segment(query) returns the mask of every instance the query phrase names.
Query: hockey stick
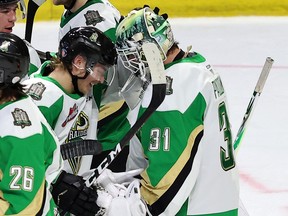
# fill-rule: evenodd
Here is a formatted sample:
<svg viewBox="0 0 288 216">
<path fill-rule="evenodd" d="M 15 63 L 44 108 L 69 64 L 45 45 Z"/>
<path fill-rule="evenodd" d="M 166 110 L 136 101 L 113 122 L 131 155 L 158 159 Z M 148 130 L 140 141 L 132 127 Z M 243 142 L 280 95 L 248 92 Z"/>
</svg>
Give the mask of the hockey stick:
<svg viewBox="0 0 288 216">
<path fill-rule="evenodd" d="M 32 33 L 33 28 L 34 20 L 35 15 L 38 9 L 46 0 L 29 0 L 28 5 L 27 11 L 27 15 L 25 31 L 25 40 L 31 43 Z"/>
<path fill-rule="evenodd" d="M 236 138 L 234 142 L 233 146 L 235 150 L 239 150 L 238 149 L 247 127 L 248 121 L 251 117 L 250 117 L 261 94 L 266 81 L 274 61 L 271 57 L 267 57 L 261 73 L 258 80 L 251 98 L 245 113 L 240 127 L 237 133 Z"/>
<path fill-rule="evenodd" d="M 151 75 L 152 89 L 152 97 L 150 103 L 144 112 L 136 122 L 121 140 L 96 169 L 94 169 L 93 173 L 87 178 L 86 183 L 88 187 L 92 185 L 96 180 L 99 175 L 103 172 L 103 170 L 107 168 L 115 158 L 127 144 L 130 140 L 137 132 L 151 115 L 160 105 L 163 101 L 165 97 L 166 93 L 166 77 L 164 71 L 164 66 L 158 49 L 156 45 L 152 43 L 142 44 L 142 48 L 149 66 L 150 71 Z"/>
<path fill-rule="evenodd" d="M 76 157 L 76 156 L 91 155 L 96 155 L 101 153 L 102 151 L 102 145 L 99 141 L 95 140 L 77 140 L 71 142 L 65 143 L 60 146 L 60 150 L 63 160 L 64 160 Z"/>
<path fill-rule="evenodd" d="M 77 156 L 92 155 L 97 155 L 101 153 L 102 153 L 103 148 L 101 143 L 97 140 L 76 140 L 78 141 L 74 141 L 62 144 L 60 147 L 61 155 L 64 160 L 73 158 Z M 128 132 L 129 136 L 130 134 L 132 135 L 130 138 L 128 137 L 127 138 L 123 137 L 123 139 L 124 139 L 128 139 L 128 142 L 137 131 L 135 133 L 132 129 Z M 154 58 L 150 61 L 150 68 L 152 67 L 151 62 L 155 62 Z M 135 129 L 136 128 L 137 129 L 139 127 L 136 123 Z M 145 48 L 149 45 L 144 45 L 144 50 Z M 151 55 L 150 51 L 147 55 L 151 56 Z M 160 69 L 156 68 L 152 70 L 158 70 Z M 144 115 L 143 118 L 147 118 Z"/>
</svg>

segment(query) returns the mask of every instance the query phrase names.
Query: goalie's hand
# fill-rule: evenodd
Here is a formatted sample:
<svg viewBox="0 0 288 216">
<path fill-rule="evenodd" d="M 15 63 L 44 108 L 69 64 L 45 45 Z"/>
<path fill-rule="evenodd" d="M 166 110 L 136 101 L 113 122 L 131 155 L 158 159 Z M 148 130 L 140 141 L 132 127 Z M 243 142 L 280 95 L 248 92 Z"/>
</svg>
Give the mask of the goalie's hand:
<svg viewBox="0 0 288 216">
<path fill-rule="evenodd" d="M 98 196 L 96 191 L 86 186 L 85 182 L 81 176 L 70 174 L 64 171 L 63 170 L 57 179 L 55 183 L 52 183 L 52 187 L 51 192 L 54 200 L 56 204 L 61 210 L 72 213 L 72 214 L 82 216 L 93 216 L 99 211 L 100 207 L 96 203 Z"/>
</svg>

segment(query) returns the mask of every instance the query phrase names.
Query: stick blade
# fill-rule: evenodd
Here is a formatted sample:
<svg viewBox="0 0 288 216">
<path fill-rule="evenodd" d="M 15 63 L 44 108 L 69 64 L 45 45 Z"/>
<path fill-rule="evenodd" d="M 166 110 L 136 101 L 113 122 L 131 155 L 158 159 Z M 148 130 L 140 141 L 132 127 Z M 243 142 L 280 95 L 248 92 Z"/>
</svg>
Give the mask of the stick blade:
<svg viewBox="0 0 288 216">
<path fill-rule="evenodd" d="M 142 45 L 142 48 L 149 66 L 150 71 L 152 80 L 152 84 L 165 84 L 166 86 L 166 81 L 165 70 L 163 62 L 159 49 L 156 44 L 152 43 L 146 43 Z"/>
</svg>

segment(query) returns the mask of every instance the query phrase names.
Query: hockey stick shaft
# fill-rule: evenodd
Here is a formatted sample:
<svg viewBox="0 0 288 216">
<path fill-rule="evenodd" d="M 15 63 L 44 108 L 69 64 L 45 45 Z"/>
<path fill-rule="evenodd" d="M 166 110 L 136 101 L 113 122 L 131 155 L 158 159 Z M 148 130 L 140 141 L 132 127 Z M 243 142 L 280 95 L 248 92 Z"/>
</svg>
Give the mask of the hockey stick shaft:
<svg viewBox="0 0 288 216">
<path fill-rule="evenodd" d="M 97 155 L 101 153 L 103 149 L 103 147 L 101 143 L 97 140 L 75 140 L 77 141 L 73 141 L 66 143 L 65 143 L 60 146 L 60 150 L 63 160 L 65 160 L 76 157 L 87 155 Z M 153 112 L 155 109 L 155 107 L 148 107 L 146 112 L 144 112 L 142 116 L 136 122 L 131 128 L 128 133 L 124 136 L 118 144 L 119 146 L 115 150 L 120 152 L 122 149 L 131 138 L 136 134 L 139 129 L 150 116 Z M 161 94 L 164 90 L 160 88 L 165 88 L 160 84 L 155 84 L 153 87 L 157 93 Z M 151 101 L 152 104 L 158 104 L 158 101 L 156 101 L 155 102 L 155 98 L 160 98 L 165 97 L 162 95 L 155 96 L 151 98 L 154 99 L 154 101 Z M 112 153 L 110 157 L 114 157 L 115 153 L 113 152 L 109 152 Z"/>
<path fill-rule="evenodd" d="M 60 150 L 63 160 L 64 160 L 76 157 L 76 156 L 91 155 L 96 155 L 101 153 L 102 151 L 102 145 L 99 141 L 95 140 L 91 140 L 87 139 L 84 140 L 80 139 L 82 140 L 70 141 L 72 142 L 65 143 L 60 146 Z"/>
<path fill-rule="evenodd" d="M 152 85 L 152 97 L 150 103 L 145 111 L 131 128 L 111 152 L 107 156 L 102 162 L 94 171 L 91 176 L 87 180 L 85 185 L 90 186 L 95 182 L 98 177 L 111 163 L 120 152 L 123 148 L 137 132 L 142 126 L 145 122 L 159 106 L 160 106 L 164 99 L 166 94 L 166 77 L 164 71 L 164 66 L 158 49 L 156 45 L 152 43 L 150 43 L 142 46 L 144 52 L 147 59 L 151 75 Z"/>
<path fill-rule="evenodd" d="M 255 106 L 262 92 L 267 79 L 271 69 L 274 61 L 271 57 L 267 57 L 256 85 L 251 98 L 248 105 L 245 113 L 240 127 L 237 133 L 236 138 L 233 144 L 234 149 L 237 150 L 238 150 L 239 147 L 245 131 L 247 127 L 248 122 L 251 117 L 250 117 L 255 108 Z"/>
<path fill-rule="evenodd" d="M 34 20 L 35 15 L 38 9 L 45 1 L 46 0 L 29 0 L 27 10 L 27 15 L 25 31 L 25 40 L 26 40 L 30 43 L 31 43 L 32 33 L 33 28 Z"/>
</svg>

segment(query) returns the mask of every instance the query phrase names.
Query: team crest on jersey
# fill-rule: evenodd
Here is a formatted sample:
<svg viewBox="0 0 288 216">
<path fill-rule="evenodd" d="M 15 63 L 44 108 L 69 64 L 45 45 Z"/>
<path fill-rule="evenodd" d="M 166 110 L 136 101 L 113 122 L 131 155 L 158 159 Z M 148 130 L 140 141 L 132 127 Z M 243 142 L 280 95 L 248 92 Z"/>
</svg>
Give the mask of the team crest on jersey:
<svg viewBox="0 0 288 216">
<path fill-rule="evenodd" d="M 42 98 L 43 92 L 44 92 L 46 88 L 44 84 L 40 82 L 37 83 L 33 84 L 29 87 L 29 88 L 26 93 L 31 96 L 34 100 L 41 100 Z"/>
<path fill-rule="evenodd" d="M 75 118 L 78 113 L 78 107 L 75 103 L 74 106 L 70 108 L 69 113 L 66 119 L 62 124 L 62 125 L 60 126 L 65 127 L 67 123 Z"/>
<path fill-rule="evenodd" d="M 26 112 L 23 110 L 18 108 L 14 108 L 16 109 L 12 112 L 11 112 L 14 119 L 14 122 L 13 122 L 15 126 L 21 126 L 21 128 L 23 128 L 27 126 L 31 126 L 31 121 L 30 121 L 28 116 Z"/>
<path fill-rule="evenodd" d="M 101 22 L 105 20 L 104 18 L 100 16 L 99 12 L 94 10 L 88 10 L 86 14 L 84 14 L 84 16 L 86 20 L 86 25 L 91 25 L 95 26 L 96 24 Z"/>
<path fill-rule="evenodd" d="M 82 111 L 81 111 L 77 118 L 77 119 L 74 124 L 69 133 L 68 137 L 68 141 L 74 140 L 74 139 L 82 137 L 87 135 L 89 124 L 89 119 L 86 113 Z"/>
<path fill-rule="evenodd" d="M 170 95 L 173 94 L 172 84 L 173 80 L 173 78 L 168 76 L 166 76 L 166 95 Z"/>
</svg>

